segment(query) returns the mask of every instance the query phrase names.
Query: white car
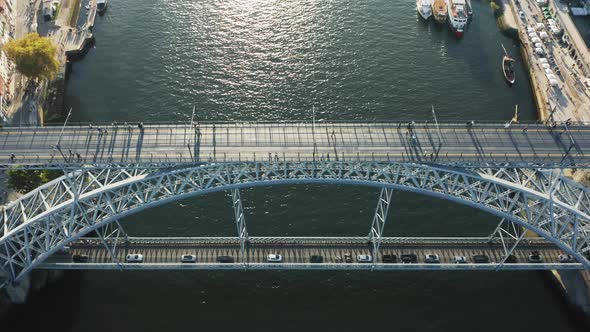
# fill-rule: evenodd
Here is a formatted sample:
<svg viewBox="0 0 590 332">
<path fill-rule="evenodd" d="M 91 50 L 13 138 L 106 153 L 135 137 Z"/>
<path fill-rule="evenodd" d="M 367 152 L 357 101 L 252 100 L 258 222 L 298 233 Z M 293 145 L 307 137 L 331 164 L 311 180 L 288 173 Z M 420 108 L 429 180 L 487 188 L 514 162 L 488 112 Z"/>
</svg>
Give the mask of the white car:
<svg viewBox="0 0 590 332">
<path fill-rule="evenodd" d="M 143 255 L 141 254 L 128 254 L 126 257 L 126 261 L 130 263 L 139 263 L 143 262 Z"/>
<path fill-rule="evenodd" d="M 426 254 L 424 259 L 425 263 L 440 263 L 440 259 L 438 255 L 436 254 Z"/>
<path fill-rule="evenodd" d="M 368 263 L 372 262 L 372 256 L 370 255 L 357 255 L 357 262 L 362 263 Z"/>
<path fill-rule="evenodd" d="M 184 263 L 192 263 L 196 262 L 197 257 L 196 256 L 196 255 L 189 254 L 185 254 L 181 256 L 181 262 Z"/>
<path fill-rule="evenodd" d="M 282 255 L 278 254 L 269 254 L 267 257 L 267 262 L 282 262 L 283 260 L 283 259 Z"/>
<path fill-rule="evenodd" d="M 454 263 L 457 264 L 466 264 L 467 262 L 467 260 L 465 256 L 454 256 Z"/>
</svg>

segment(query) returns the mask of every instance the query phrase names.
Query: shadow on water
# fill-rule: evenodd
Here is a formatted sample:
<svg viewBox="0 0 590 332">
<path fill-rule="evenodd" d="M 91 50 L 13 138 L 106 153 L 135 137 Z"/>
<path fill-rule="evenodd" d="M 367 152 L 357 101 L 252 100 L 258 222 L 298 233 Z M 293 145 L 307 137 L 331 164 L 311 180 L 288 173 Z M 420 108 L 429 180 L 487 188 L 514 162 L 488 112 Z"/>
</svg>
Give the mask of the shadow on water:
<svg viewBox="0 0 590 332">
<path fill-rule="evenodd" d="M 0 319 L 0 326 L 2 331 L 72 331 L 74 327 L 79 321 L 80 317 L 81 297 L 80 289 L 84 280 L 84 276 L 83 272 L 75 271 L 66 271 L 63 277 L 53 282 L 48 283 L 47 285 L 38 291 L 31 291 L 25 304 L 19 305 L 13 305 Z"/>
</svg>

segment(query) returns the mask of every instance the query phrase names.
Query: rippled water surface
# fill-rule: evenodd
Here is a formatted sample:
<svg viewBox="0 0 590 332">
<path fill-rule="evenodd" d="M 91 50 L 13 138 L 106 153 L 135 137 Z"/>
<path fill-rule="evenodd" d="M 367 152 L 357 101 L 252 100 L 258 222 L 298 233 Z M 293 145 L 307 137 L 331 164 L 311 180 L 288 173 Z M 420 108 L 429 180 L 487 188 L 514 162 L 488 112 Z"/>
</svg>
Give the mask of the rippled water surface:
<svg viewBox="0 0 590 332">
<path fill-rule="evenodd" d="M 96 21 L 96 46 L 81 62 L 74 64 L 66 97 L 77 121 L 188 121 L 194 105 L 200 120 L 310 120 L 313 105 L 320 120 L 373 120 L 430 119 L 433 104 L 440 120 L 473 119 L 507 121 L 518 103 L 523 119 L 535 119 L 530 88 L 520 62 L 516 66 L 518 83 L 511 89 L 505 85 L 500 68 L 503 43 L 518 60 L 516 44 L 499 33 L 487 1 L 472 0 L 476 17 L 462 40 L 456 40 L 446 28 L 419 20 L 413 1 L 371 1 L 157 0 L 110 0 L 107 14 Z M 575 331 L 574 319 L 540 273 L 529 272 L 467 273 L 427 272 L 357 273 L 333 272 L 110 272 L 70 273 L 64 280 L 34 295 L 29 304 L 14 311 L 4 324 L 21 330 L 51 331 L 186 331 L 209 330 L 282 331 L 357 331 L 365 329 L 400 331 Z M 292 186 L 275 188 L 265 187 L 242 191 L 250 235 L 367 235 L 379 191 L 371 188 L 331 186 Z M 389 236 L 482 236 L 490 233 L 498 219 L 473 209 L 413 194 L 396 193 L 385 234 Z M 162 206 L 122 220 L 129 233 L 136 236 L 186 236 L 233 235 L 231 200 L 224 192 Z M 42 319 L 23 319 L 31 312 L 41 313 Z"/>
</svg>

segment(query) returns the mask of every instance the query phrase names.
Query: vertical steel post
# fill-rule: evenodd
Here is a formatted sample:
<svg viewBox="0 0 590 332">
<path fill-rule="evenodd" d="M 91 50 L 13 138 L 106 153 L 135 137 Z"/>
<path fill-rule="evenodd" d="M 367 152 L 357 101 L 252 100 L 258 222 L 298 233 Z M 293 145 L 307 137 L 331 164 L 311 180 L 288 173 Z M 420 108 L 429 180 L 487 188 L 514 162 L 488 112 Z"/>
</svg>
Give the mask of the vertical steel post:
<svg viewBox="0 0 590 332">
<path fill-rule="evenodd" d="M 369 241 L 373 243 L 373 261 L 376 262 L 379 248 L 381 241 L 384 228 L 387 218 L 389 208 L 392 196 L 394 190 L 389 188 L 381 188 L 381 190 L 371 227 L 368 237 Z"/>
<path fill-rule="evenodd" d="M 240 247 L 242 258 L 244 258 L 245 250 L 245 245 L 248 240 L 248 233 L 247 233 L 245 217 L 243 212 L 243 208 L 240 194 L 239 189 L 231 189 L 232 198 L 232 202 L 237 230 L 238 237 L 240 242 Z"/>
</svg>

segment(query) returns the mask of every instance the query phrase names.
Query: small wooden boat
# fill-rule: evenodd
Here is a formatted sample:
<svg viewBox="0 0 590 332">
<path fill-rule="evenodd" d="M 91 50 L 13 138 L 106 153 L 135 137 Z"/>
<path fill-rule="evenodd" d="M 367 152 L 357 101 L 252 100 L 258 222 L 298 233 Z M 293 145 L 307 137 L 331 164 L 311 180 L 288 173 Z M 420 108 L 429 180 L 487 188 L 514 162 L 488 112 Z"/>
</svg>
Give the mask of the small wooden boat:
<svg viewBox="0 0 590 332">
<path fill-rule="evenodd" d="M 503 57 L 502 64 L 502 68 L 504 76 L 507 82 L 512 86 L 515 82 L 515 74 L 513 64 L 516 61 L 512 58 L 511 58 L 506 50 L 502 44 L 502 48 L 503 48 L 505 53 Z"/>
</svg>

